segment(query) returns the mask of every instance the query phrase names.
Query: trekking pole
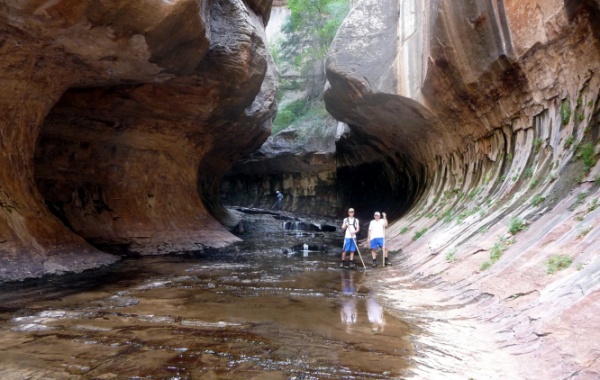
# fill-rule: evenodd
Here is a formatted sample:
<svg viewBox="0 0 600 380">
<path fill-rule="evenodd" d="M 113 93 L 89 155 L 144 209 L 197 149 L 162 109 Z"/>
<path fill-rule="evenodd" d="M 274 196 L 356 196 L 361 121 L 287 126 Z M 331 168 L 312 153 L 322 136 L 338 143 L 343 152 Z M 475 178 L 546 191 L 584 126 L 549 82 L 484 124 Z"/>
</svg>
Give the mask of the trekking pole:
<svg viewBox="0 0 600 380">
<path fill-rule="evenodd" d="M 364 269 L 366 270 L 366 266 L 364 262 L 357 244 L 355 238 L 352 238 L 358 253 Z"/>
</svg>

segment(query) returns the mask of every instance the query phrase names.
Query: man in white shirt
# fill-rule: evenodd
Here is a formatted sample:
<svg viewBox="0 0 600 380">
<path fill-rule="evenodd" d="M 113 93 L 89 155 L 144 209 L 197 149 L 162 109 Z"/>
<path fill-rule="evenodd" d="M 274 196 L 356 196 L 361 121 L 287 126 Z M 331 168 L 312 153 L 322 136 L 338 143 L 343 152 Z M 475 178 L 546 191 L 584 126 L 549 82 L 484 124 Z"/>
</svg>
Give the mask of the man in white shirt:
<svg viewBox="0 0 600 380">
<path fill-rule="evenodd" d="M 381 214 L 375 211 L 374 218 L 369 224 L 368 237 L 372 251 L 372 256 L 373 262 L 372 266 L 375 267 L 378 265 L 376 260 L 377 256 L 377 249 L 381 247 L 383 252 L 383 261 L 384 265 L 391 265 L 391 262 L 389 261 L 387 256 L 388 254 L 387 250 L 385 246 L 385 229 L 388 225 L 387 218 L 385 213 L 383 213 L 383 219 L 381 219 Z"/>
<path fill-rule="evenodd" d="M 344 268 L 354 269 L 357 267 L 354 263 L 354 253 L 357 249 L 356 244 L 356 234 L 360 231 L 359 221 L 354 216 L 354 209 L 350 208 L 348 211 L 349 217 L 344 219 L 343 224 L 341 228 L 345 233 L 345 237 L 343 250 L 342 255 L 342 260 L 339 267 Z M 350 258 L 350 262 L 349 264 L 345 261 L 347 252 L 349 253 Z"/>
</svg>

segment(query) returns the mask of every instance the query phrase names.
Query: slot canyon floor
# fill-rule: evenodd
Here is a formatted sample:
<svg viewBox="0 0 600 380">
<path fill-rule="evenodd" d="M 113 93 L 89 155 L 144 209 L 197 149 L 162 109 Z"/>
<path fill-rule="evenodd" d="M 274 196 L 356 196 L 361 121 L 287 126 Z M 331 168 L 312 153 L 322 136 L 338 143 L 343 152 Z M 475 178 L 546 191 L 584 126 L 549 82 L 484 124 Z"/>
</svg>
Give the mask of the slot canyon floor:
<svg viewBox="0 0 600 380">
<path fill-rule="evenodd" d="M 485 324 L 479 323 L 473 314 L 485 299 L 465 305 L 453 304 L 443 294 L 408 282 L 401 264 L 403 253 L 392 253 L 395 267 L 352 271 L 338 269 L 341 232 L 305 232 L 284 230 L 282 221 L 268 214 L 244 215 L 244 242 L 222 250 L 198 255 L 156 256 L 125 260 L 109 268 L 76 276 L 52 277 L 0 289 L 0 374 L 2 379 L 302 379 L 416 378 L 421 379 L 519 379 L 514 357 L 502 353 Z M 326 247 L 328 252 L 318 251 L 284 253 L 304 243 Z M 362 247 L 363 259 L 369 252 Z"/>
</svg>

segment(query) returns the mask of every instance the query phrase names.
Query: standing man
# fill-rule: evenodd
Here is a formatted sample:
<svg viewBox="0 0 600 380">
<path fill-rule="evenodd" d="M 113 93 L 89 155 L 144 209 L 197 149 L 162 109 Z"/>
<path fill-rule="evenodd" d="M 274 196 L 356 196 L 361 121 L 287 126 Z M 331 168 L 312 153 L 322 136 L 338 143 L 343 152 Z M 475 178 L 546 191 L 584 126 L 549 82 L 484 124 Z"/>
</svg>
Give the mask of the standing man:
<svg viewBox="0 0 600 380">
<path fill-rule="evenodd" d="M 385 246 L 385 229 L 387 226 L 387 218 L 384 212 L 384 219 L 381 219 L 381 214 L 375 211 L 374 218 L 369 224 L 368 237 L 372 251 L 372 257 L 373 261 L 372 266 L 375 267 L 378 265 L 376 260 L 377 256 L 377 249 L 381 247 L 383 254 L 383 261 L 384 265 L 391 265 L 387 257 L 387 250 Z"/>
<path fill-rule="evenodd" d="M 354 209 L 350 208 L 348 212 L 349 217 L 344 219 L 343 224 L 341 228 L 345 233 L 345 237 L 343 250 L 342 255 L 342 260 L 339 267 L 342 268 L 346 268 L 355 269 L 356 266 L 354 262 L 354 254 L 357 249 L 355 241 L 356 235 L 360 230 L 359 221 L 354 216 Z M 348 251 L 350 258 L 350 264 L 346 263 L 346 257 Z"/>
<path fill-rule="evenodd" d="M 276 192 L 277 196 L 277 210 L 281 210 L 282 208 L 282 204 L 283 194 L 279 191 Z"/>
</svg>

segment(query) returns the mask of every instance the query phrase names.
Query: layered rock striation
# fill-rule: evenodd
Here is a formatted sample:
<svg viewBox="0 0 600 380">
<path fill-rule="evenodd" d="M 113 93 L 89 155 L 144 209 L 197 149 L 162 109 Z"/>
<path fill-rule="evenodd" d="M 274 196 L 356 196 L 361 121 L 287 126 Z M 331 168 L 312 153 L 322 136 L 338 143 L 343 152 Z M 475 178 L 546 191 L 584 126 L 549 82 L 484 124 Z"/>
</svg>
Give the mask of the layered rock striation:
<svg viewBox="0 0 600 380">
<path fill-rule="evenodd" d="M 403 250 L 403 271 L 391 272 L 399 277 L 389 280 L 389 291 L 398 290 L 402 297 L 420 297 L 408 291 L 416 280 L 429 285 L 441 294 L 435 306 L 465 308 L 459 312 L 446 314 L 448 325 L 456 325 L 466 318 L 485 322 L 504 352 L 533 362 L 516 370 L 524 378 L 593 378 L 600 375 L 598 350 L 589 334 L 599 329 L 595 316 L 600 310 L 597 240 L 600 236 L 598 141 L 600 134 L 598 124 L 600 69 L 598 2 L 537 0 L 500 2 L 484 0 L 468 2 L 412 0 L 403 2 L 362 0 L 357 3 L 339 31 L 330 50 L 327 68 L 329 87 L 325 94 L 327 110 L 350 127 L 350 134 L 338 143 L 338 161 L 349 178 L 363 175 L 366 163 L 386 178 L 387 187 L 377 189 L 385 200 L 377 208 L 390 207 L 398 212 L 387 236 L 392 250 Z M 448 357 L 436 363 L 437 347 L 432 348 L 418 373 L 424 378 L 435 378 L 425 367 L 436 367 L 447 376 L 477 375 L 502 378 L 502 370 L 479 368 L 480 372 L 469 372 L 469 366 L 482 357 L 456 364 Z M 574 262 L 568 269 L 548 274 L 558 258 Z M 373 207 L 356 197 L 355 207 Z"/>
<path fill-rule="evenodd" d="M 276 75 L 264 43 L 264 27 L 269 15 L 270 1 L 212 1 L 181 0 L 172 2 L 132 0 L 114 3 L 53 1 L 24 2 L 11 0 L 0 5 L 0 79 L 4 85 L 0 92 L 0 121 L 2 150 L 0 158 L 0 281 L 8 281 L 67 271 L 79 271 L 115 261 L 115 257 L 98 250 L 131 254 L 157 254 L 223 245 L 236 240 L 210 213 L 226 223 L 235 223 L 218 202 L 221 177 L 239 157 L 257 149 L 268 136 L 275 103 Z"/>
<path fill-rule="evenodd" d="M 281 191 L 283 195 L 282 208 L 287 211 L 305 214 L 329 216 L 339 214 L 339 190 L 337 184 L 336 149 L 335 144 L 338 129 L 344 131 L 332 117 L 316 121 L 317 126 L 312 128 L 304 123 L 300 123 L 285 129 L 271 137 L 263 144 L 259 150 L 238 161 L 224 177 L 221 192 L 222 201 L 229 205 L 240 205 L 263 208 L 272 208 L 276 203 L 276 191 Z"/>
</svg>

